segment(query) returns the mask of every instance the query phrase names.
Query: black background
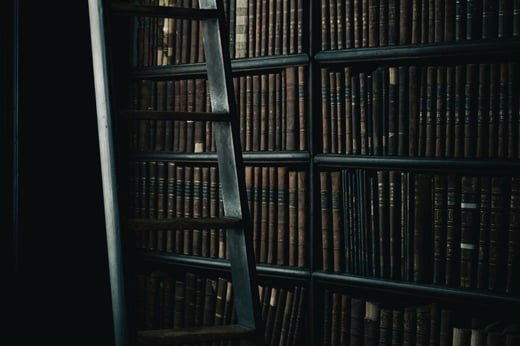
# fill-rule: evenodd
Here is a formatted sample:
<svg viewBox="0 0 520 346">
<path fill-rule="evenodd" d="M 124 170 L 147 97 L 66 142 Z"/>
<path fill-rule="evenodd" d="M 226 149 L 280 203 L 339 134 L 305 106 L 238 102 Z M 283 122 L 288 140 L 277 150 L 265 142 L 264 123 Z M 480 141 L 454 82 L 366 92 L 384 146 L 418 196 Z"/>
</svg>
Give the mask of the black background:
<svg viewBox="0 0 520 346">
<path fill-rule="evenodd" d="M 9 326 L 15 339 L 12 345 L 25 345 L 31 342 L 53 345 L 113 345 L 110 292 L 97 132 L 87 0 L 61 1 L 39 1 L 19 0 L 19 56 L 19 131 L 20 191 L 19 266 L 14 278 L 15 297 Z"/>
</svg>

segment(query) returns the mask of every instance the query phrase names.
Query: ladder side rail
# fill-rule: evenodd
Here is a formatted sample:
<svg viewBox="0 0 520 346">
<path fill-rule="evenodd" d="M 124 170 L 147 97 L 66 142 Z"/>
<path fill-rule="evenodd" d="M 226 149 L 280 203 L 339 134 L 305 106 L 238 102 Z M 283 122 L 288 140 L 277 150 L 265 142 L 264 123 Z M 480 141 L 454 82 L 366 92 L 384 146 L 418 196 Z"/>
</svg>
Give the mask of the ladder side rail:
<svg viewBox="0 0 520 346">
<path fill-rule="evenodd" d="M 112 306 L 114 337 L 114 346 L 127 346 L 127 327 L 123 267 L 122 251 L 120 241 L 120 231 L 117 187 L 114 150 L 112 131 L 107 60 L 103 8 L 102 0 L 88 0 L 92 51 L 94 84 L 95 91 L 101 168 L 107 245 Z"/>
<path fill-rule="evenodd" d="M 257 343 L 262 344 L 263 332 L 261 320 L 259 313 L 259 301 L 252 242 L 252 232 L 245 188 L 245 181 L 243 167 L 237 112 L 234 97 L 228 42 L 222 39 L 227 33 L 224 20 L 223 4 L 221 0 L 199 0 L 199 8 L 218 8 L 221 14 L 218 19 L 206 19 L 202 23 L 204 49 L 206 60 L 209 89 L 212 111 L 221 112 L 229 112 L 236 120 L 226 123 L 214 123 L 214 131 L 225 216 L 240 217 L 244 220 L 243 228 L 228 229 L 227 237 L 230 253 L 231 271 L 235 295 L 234 296 L 238 323 L 243 326 L 257 329 Z"/>
</svg>

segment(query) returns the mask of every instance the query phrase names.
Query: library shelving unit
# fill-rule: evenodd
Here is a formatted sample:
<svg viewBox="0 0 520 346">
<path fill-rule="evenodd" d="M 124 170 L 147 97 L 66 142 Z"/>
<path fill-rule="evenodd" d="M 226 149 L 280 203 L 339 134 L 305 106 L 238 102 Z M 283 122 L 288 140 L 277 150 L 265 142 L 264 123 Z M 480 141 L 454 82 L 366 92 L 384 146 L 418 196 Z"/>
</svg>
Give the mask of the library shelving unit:
<svg viewBox="0 0 520 346">
<path fill-rule="evenodd" d="M 408 344 L 463 344 L 471 338 L 514 340 L 518 321 L 510 317 L 520 306 L 520 201 L 520 151 L 519 100 L 520 6 L 517 1 L 362 0 L 228 0 L 226 4 L 236 100 L 241 119 L 241 137 L 255 253 L 267 344 L 350 345 L 403 343 Z M 127 121 L 118 143 L 128 159 L 122 163 L 128 183 L 122 189 L 128 215 L 161 218 L 167 215 L 216 216 L 219 212 L 211 127 L 204 123 Z M 141 110 L 208 110 L 203 60 L 199 56 L 198 26 L 144 17 L 128 24 L 127 39 L 112 44 L 120 62 L 127 56 L 128 66 L 120 66 L 114 78 L 130 88 L 116 97 L 120 103 Z M 217 288 L 219 277 L 227 278 L 226 241 L 221 231 L 168 232 L 132 235 L 128 255 L 134 258 L 129 273 L 139 272 L 135 294 L 142 317 L 134 322 L 148 327 L 176 325 L 181 315 L 166 316 L 157 310 L 166 289 L 175 298 L 196 286 L 194 297 L 204 296 L 206 284 Z M 190 5 L 192 1 L 142 0 L 141 5 L 158 6 Z M 153 30 L 164 32 L 162 41 L 150 40 Z M 192 318 L 187 309 L 174 312 Z M 171 278 L 181 289 L 172 289 Z"/>
<path fill-rule="evenodd" d="M 315 3 L 312 13 L 321 13 L 320 20 L 313 20 L 321 37 L 314 37 L 310 81 L 313 98 L 312 111 L 314 150 L 312 154 L 314 216 L 312 238 L 312 279 L 314 291 L 312 307 L 322 307 L 313 323 L 315 340 L 323 340 L 324 344 L 404 344 L 465 345 L 478 340 L 478 344 L 489 345 L 497 341 L 518 342 L 516 310 L 520 301 L 516 278 L 518 274 L 517 197 L 519 165 L 518 150 L 518 4 L 498 1 L 323 1 Z"/>
</svg>

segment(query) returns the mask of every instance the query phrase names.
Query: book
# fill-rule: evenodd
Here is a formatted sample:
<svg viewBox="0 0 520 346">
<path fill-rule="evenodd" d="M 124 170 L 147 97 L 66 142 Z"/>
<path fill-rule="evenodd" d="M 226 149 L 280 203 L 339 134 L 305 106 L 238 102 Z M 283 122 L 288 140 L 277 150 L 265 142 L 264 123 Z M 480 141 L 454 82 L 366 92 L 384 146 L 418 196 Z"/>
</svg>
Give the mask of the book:
<svg viewBox="0 0 520 346">
<path fill-rule="evenodd" d="M 327 271 L 331 269 L 331 228 L 330 223 L 331 217 L 330 196 L 331 192 L 330 187 L 330 173 L 325 171 L 320 173 L 320 188 L 321 232 L 322 266 L 323 270 Z"/>
<path fill-rule="evenodd" d="M 506 184 L 505 177 L 492 177 L 491 182 L 491 196 L 490 219 L 489 242 L 488 282 L 488 289 L 495 292 L 500 292 L 504 290 L 507 258 L 506 248 L 507 241 L 506 226 L 507 208 L 506 204 L 508 187 Z"/>
<path fill-rule="evenodd" d="M 519 291 L 518 269 L 520 264 L 520 219 L 519 221 L 520 213 L 520 180 L 516 177 L 512 177 L 511 184 L 511 192 L 509 210 L 508 240 L 507 253 L 507 269 L 506 292 L 511 293 L 515 293 Z"/>
<path fill-rule="evenodd" d="M 351 309 L 350 332 L 350 345 L 354 346 L 359 345 L 363 345 L 364 337 L 364 328 L 365 306 L 365 300 L 358 298 L 351 298 Z"/>
<path fill-rule="evenodd" d="M 476 285 L 476 278 L 478 250 L 478 235 L 479 209 L 478 198 L 479 182 L 478 177 L 468 176 L 461 177 L 461 191 L 460 218 L 461 222 L 460 227 L 460 259 L 461 263 L 460 276 L 460 288 L 474 288 Z"/>
<path fill-rule="evenodd" d="M 379 344 L 378 335 L 379 337 L 379 327 L 380 323 L 379 319 L 380 315 L 380 307 L 377 302 L 373 302 L 367 301 L 365 304 L 364 330 L 364 345 L 370 346 L 371 345 L 375 346 Z"/>
</svg>

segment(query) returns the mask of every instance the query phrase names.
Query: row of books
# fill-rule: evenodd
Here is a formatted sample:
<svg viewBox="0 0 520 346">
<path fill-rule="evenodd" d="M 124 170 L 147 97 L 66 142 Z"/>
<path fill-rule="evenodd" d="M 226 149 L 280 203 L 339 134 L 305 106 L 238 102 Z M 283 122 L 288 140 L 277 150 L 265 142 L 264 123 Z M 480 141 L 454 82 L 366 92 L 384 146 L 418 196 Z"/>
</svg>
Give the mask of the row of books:
<svg viewBox="0 0 520 346">
<path fill-rule="evenodd" d="M 326 271 L 343 272 L 372 277 L 425 283 L 501 293 L 517 294 L 520 290 L 520 179 L 516 176 L 467 176 L 428 174 L 398 171 L 336 170 L 320 172 L 322 268 Z"/>
<path fill-rule="evenodd" d="M 328 50 L 399 45 L 420 44 L 513 37 L 520 36 L 520 6 L 517 1 L 501 0 L 459 0 L 453 1 L 431 0 L 321 0 L 321 50 Z"/>
<path fill-rule="evenodd" d="M 503 321 L 492 319 L 504 317 L 480 317 L 457 314 L 452 308 L 442 307 L 438 303 L 389 305 L 384 303 L 351 296 L 344 293 L 333 291 L 327 289 L 324 296 L 323 341 L 323 346 L 338 345 L 363 346 L 382 345 L 410 345 L 473 346 L 518 345 L 520 341 L 520 328 L 519 321 L 514 319 Z"/>
<path fill-rule="evenodd" d="M 245 0 L 238 0 L 234 1 L 224 0 L 224 6 L 226 17 L 226 23 L 229 39 L 231 58 L 248 58 L 265 56 L 294 54 L 303 52 L 303 0 L 265 0 L 261 1 Z M 201 22 L 196 20 L 140 16 L 134 23 L 132 30 L 135 55 L 132 66 L 138 67 L 161 66 L 174 64 L 201 63 L 205 61 L 203 46 Z M 198 8 L 198 0 L 140 0 L 138 4 L 150 6 L 160 6 Z"/>
<path fill-rule="evenodd" d="M 260 151 L 305 150 L 307 146 L 307 132 L 305 92 L 306 78 L 303 66 L 293 66 L 266 73 L 237 76 L 233 78 L 238 115 L 240 120 L 240 137 L 243 151 Z M 130 121 L 130 148 L 137 151 L 207 152 L 216 150 L 211 122 L 170 120 L 153 120 L 140 118 Z M 140 110 L 202 112 L 211 111 L 207 79 L 181 79 L 179 80 L 142 80 L 131 85 L 130 91 L 131 109 Z"/>
<path fill-rule="evenodd" d="M 275 167 L 245 166 L 246 187 L 252 224 L 254 253 L 257 263 L 263 263 L 304 267 L 306 263 L 306 209 L 308 205 L 306 197 L 307 172 L 282 166 Z M 130 213 L 133 217 L 156 219 L 179 217 L 199 218 L 221 216 L 223 211 L 217 167 L 213 165 L 196 166 L 162 161 L 134 161 L 129 186 Z M 135 238 L 137 247 L 147 251 L 156 251 L 225 259 L 228 253 L 225 231 L 221 229 L 197 230 L 182 230 L 138 230 Z"/>
<path fill-rule="evenodd" d="M 520 153 L 519 146 L 519 71 L 517 62 L 454 65 L 406 66 L 380 66 L 371 71 L 357 71 L 350 67 L 321 69 L 322 149 L 323 153 L 374 155 L 393 155 L 419 157 L 454 158 L 518 158 Z"/>
<path fill-rule="evenodd" d="M 174 276 L 167 272 L 157 270 L 137 275 L 137 295 L 136 322 L 139 329 L 144 330 L 171 328 L 175 329 L 217 325 L 227 325 L 236 323 L 236 311 L 233 296 L 233 286 L 231 281 L 222 277 L 209 277 L 198 274 L 187 272 L 183 276 Z M 279 346 L 298 345 L 302 338 L 304 327 L 303 309 L 305 302 L 305 287 L 295 286 L 290 288 L 259 284 L 258 289 L 262 319 L 264 326 L 265 345 Z M 219 342 L 212 345 L 220 345 Z"/>
<path fill-rule="evenodd" d="M 298 53 L 302 53 L 304 49 L 303 34 L 304 15 L 303 0 L 263 0 L 259 1 L 251 0 L 236 0 L 236 14 L 234 35 L 234 56 L 237 58 L 255 57 L 275 55 L 285 55 Z"/>
</svg>

